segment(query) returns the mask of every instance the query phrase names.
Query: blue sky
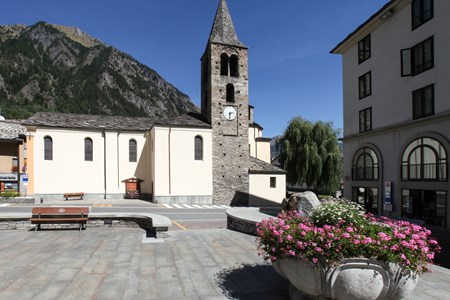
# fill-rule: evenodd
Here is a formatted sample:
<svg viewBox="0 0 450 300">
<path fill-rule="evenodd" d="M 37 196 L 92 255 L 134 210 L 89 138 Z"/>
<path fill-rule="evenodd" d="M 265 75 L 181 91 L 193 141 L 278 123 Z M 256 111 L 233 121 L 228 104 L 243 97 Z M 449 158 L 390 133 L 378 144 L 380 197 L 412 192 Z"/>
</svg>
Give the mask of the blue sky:
<svg viewBox="0 0 450 300">
<path fill-rule="evenodd" d="M 312 1 L 292 0 L 226 0 L 239 38 L 249 49 L 249 101 L 255 108 L 255 121 L 264 127 L 264 136 L 271 137 L 282 134 L 288 123 L 296 115 L 312 121 L 331 121 L 337 129 L 342 127 L 342 81 L 341 56 L 328 53 L 336 45 L 385 4 L 389 0 L 316 0 Z M 200 106 L 200 58 L 205 48 L 219 0 L 88 0 L 16 0 L 1 2 L 0 25 L 22 24 L 31 25 L 38 21 L 77 27 L 104 42 L 129 54 L 142 63 L 154 69 L 168 81 L 190 97 L 196 105 Z"/>
</svg>

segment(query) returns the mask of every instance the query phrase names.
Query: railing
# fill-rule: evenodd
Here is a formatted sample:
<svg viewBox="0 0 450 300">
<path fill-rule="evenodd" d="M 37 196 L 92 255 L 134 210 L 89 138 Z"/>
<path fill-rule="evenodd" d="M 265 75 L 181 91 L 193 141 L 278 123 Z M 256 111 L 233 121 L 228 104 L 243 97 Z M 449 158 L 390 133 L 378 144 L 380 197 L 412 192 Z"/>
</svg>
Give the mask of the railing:
<svg viewBox="0 0 450 300">
<path fill-rule="evenodd" d="M 442 162 L 440 163 L 416 164 L 410 164 L 402 166 L 402 180 L 434 180 L 443 181 L 447 180 L 447 162 Z"/>
</svg>

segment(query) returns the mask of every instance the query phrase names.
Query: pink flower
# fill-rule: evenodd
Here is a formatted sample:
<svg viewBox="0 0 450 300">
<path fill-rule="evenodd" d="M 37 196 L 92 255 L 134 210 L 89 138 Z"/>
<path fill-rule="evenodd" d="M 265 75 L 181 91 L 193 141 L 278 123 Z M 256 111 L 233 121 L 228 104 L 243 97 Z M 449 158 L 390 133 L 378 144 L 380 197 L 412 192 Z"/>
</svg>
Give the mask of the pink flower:
<svg viewBox="0 0 450 300">
<path fill-rule="evenodd" d="M 344 238 L 348 238 L 346 239 L 350 238 L 350 234 L 348 233 L 343 233 L 342 236 Z"/>
<path fill-rule="evenodd" d="M 291 235 L 289 235 L 285 238 L 289 241 L 291 241 L 293 239 Z"/>
<path fill-rule="evenodd" d="M 314 264 L 315 262 L 315 265 L 318 261 L 318 259 L 317 258 L 313 258 L 312 260 Z"/>
<path fill-rule="evenodd" d="M 295 256 L 295 252 L 293 250 L 289 250 L 289 255 L 294 256 Z"/>
</svg>

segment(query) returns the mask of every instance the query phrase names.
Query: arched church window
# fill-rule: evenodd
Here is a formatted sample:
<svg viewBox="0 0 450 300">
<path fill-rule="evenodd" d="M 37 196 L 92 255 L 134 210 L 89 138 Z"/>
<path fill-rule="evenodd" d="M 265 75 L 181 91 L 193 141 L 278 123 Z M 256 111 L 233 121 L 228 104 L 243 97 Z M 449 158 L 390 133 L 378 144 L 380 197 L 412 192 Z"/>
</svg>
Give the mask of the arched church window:
<svg viewBox="0 0 450 300">
<path fill-rule="evenodd" d="M 426 137 L 415 140 L 408 145 L 403 153 L 402 162 L 402 180 L 420 180 L 443 181 L 447 181 L 447 155 L 445 149 L 441 143 L 435 139 Z"/>
<path fill-rule="evenodd" d="M 202 137 L 198 135 L 198 136 L 195 137 L 194 144 L 195 160 L 203 160 L 203 141 Z"/>
<path fill-rule="evenodd" d="M 358 150 L 353 159 L 352 168 L 352 174 L 353 180 L 378 180 L 379 176 L 379 167 L 378 158 L 375 152 L 371 148 L 367 147 L 364 147 Z"/>
<path fill-rule="evenodd" d="M 232 55 L 230 58 L 230 76 L 234 77 L 238 77 L 239 75 L 239 61 L 237 56 L 236 55 Z"/>
<path fill-rule="evenodd" d="M 84 151 L 85 161 L 93 161 L 93 142 L 91 138 L 85 138 L 84 143 Z"/>
<path fill-rule="evenodd" d="M 129 162 L 137 162 L 137 144 L 136 140 L 132 139 L 130 139 L 129 142 Z"/>
<path fill-rule="evenodd" d="M 220 75 L 227 76 L 228 76 L 229 56 L 225 53 L 224 53 L 222 54 L 221 55 L 221 70 Z"/>
<path fill-rule="evenodd" d="M 235 102 L 235 92 L 234 85 L 232 84 L 227 84 L 226 89 L 226 101 L 229 102 Z"/>
<path fill-rule="evenodd" d="M 45 136 L 44 139 L 44 160 L 53 160 L 53 145 L 52 138 L 49 136 Z"/>
</svg>

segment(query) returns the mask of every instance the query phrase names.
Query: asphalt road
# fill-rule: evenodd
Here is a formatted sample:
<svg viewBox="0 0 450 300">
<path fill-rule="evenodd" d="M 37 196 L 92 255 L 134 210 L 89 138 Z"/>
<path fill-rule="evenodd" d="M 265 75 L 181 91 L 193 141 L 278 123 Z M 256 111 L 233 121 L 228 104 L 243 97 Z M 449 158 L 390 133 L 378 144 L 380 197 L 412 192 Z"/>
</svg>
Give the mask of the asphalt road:
<svg viewBox="0 0 450 300">
<path fill-rule="evenodd" d="M 121 204 L 102 204 L 98 205 L 94 204 L 92 207 L 92 212 L 146 212 L 165 216 L 171 219 L 173 223 L 171 230 L 184 230 L 210 228 L 226 228 L 226 208 L 221 209 L 215 208 L 211 209 L 207 208 L 197 209 L 199 208 L 167 208 L 156 205 L 133 205 L 133 206 Z M 0 213 L 31 213 L 33 205 L 11 205 L 9 206 L 0 207 Z"/>
</svg>

